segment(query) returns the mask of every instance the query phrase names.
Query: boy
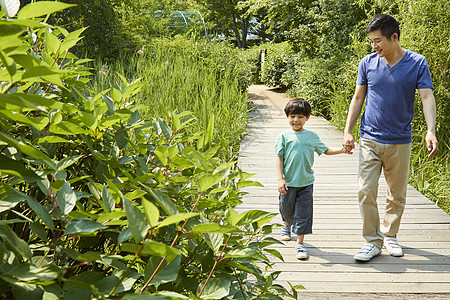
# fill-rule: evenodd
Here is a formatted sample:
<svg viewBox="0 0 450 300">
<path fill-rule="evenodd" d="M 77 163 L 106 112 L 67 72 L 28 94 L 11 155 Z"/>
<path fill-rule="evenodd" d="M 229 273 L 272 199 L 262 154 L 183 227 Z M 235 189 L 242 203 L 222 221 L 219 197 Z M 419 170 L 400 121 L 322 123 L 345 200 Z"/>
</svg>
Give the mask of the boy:
<svg viewBox="0 0 450 300">
<path fill-rule="evenodd" d="M 312 168 L 314 161 L 314 151 L 319 155 L 324 154 L 331 155 L 345 153 L 344 147 L 338 150 L 328 148 L 320 139 L 317 134 L 309 130 L 304 129 L 303 127 L 310 117 L 311 111 L 311 105 L 304 99 L 297 98 L 289 101 L 284 110 L 290 125 L 291 129 L 283 132 L 278 135 L 275 147 L 277 158 L 276 162 L 278 183 L 279 201 L 279 208 L 281 216 L 285 225 L 281 230 L 281 240 L 290 240 L 291 231 L 297 235 L 297 242 L 295 248 L 297 259 L 304 259 L 308 258 L 307 250 L 303 244 L 304 239 L 304 235 L 312 233 L 313 203 L 313 190 L 314 174 Z"/>
</svg>

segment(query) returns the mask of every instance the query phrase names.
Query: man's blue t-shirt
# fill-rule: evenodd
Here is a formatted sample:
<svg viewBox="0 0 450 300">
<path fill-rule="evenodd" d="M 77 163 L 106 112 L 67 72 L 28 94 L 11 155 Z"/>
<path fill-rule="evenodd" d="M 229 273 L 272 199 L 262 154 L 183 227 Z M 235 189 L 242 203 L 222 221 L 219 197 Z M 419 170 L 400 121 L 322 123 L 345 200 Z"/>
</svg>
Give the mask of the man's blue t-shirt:
<svg viewBox="0 0 450 300">
<path fill-rule="evenodd" d="M 318 153 L 318 155 L 322 155 L 328 148 L 320 139 L 318 135 L 314 132 L 309 130 L 304 130 L 299 132 L 295 132 L 292 130 L 286 130 L 278 135 L 275 147 L 275 152 L 277 156 L 284 155 L 283 170 L 283 175 L 287 186 L 294 187 L 304 187 L 314 183 L 314 173 L 312 169 L 314 162 L 314 152 Z"/>
<path fill-rule="evenodd" d="M 361 137 L 388 144 L 401 144 L 410 143 L 412 139 L 411 128 L 411 123 L 414 114 L 415 92 L 416 89 L 433 88 L 430 71 L 425 57 L 407 49 L 404 56 L 393 68 L 388 65 L 383 57 L 379 57 L 377 53 L 373 53 L 368 55 L 361 60 L 358 71 L 357 82 L 358 85 L 367 85 L 366 106 L 361 121 Z"/>
</svg>

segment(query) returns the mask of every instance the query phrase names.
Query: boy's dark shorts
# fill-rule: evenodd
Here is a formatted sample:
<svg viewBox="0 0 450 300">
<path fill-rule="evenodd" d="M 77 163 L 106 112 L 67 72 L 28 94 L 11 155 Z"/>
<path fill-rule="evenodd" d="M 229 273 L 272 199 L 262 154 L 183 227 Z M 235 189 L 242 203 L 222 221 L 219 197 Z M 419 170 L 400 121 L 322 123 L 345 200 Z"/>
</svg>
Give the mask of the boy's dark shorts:
<svg viewBox="0 0 450 300">
<path fill-rule="evenodd" d="M 287 194 L 279 194 L 279 208 L 282 219 L 290 226 L 292 225 L 292 231 L 294 234 L 301 235 L 312 233 L 313 211 L 313 184 L 305 187 L 288 187 Z"/>
</svg>

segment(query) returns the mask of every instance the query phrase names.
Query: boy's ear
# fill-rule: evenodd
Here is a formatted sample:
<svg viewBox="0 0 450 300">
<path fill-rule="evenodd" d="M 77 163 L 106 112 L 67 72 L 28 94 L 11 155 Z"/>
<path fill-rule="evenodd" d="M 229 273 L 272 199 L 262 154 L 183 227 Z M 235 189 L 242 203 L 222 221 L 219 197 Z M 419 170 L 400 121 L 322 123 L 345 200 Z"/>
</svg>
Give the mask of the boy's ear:
<svg viewBox="0 0 450 300">
<path fill-rule="evenodd" d="M 306 117 L 306 121 L 308 121 L 311 115 L 310 115 Z"/>
</svg>

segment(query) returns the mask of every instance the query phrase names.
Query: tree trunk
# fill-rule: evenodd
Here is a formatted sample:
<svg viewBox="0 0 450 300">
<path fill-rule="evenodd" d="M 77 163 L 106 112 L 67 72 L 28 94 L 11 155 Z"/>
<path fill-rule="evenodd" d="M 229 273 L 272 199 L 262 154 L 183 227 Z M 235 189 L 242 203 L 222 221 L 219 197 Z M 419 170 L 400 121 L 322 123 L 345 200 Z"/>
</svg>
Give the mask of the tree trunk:
<svg viewBox="0 0 450 300">
<path fill-rule="evenodd" d="M 233 30 L 235 34 L 236 39 L 238 48 L 242 48 L 241 46 L 241 42 L 240 35 L 236 18 L 234 13 L 232 13 L 233 26 Z"/>
<path fill-rule="evenodd" d="M 242 43 L 240 48 L 247 48 L 247 44 L 246 43 L 248 31 L 249 25 L 249 17 L 246 17 L 242 22 Z"/>
</svg>

